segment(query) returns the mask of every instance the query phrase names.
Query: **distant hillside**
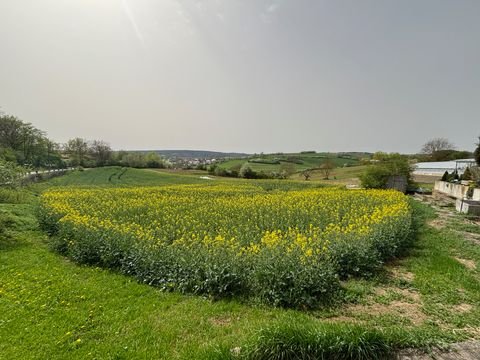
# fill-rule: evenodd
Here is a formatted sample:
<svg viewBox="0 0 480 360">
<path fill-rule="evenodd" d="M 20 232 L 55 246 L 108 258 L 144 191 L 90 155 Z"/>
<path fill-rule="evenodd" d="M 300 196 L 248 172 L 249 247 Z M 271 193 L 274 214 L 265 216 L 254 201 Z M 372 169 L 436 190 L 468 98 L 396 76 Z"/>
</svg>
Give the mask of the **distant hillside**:
<svg viewBox="0 0 480 360">
<path fill-rule="evenodd" d="M 306 151 L 299 153 L 282 153 L 253 155 L 247 158 L 238 159 L 238 158 L 227 160 L 219 164 L 220 167 L 227 170 L 239 170 L 243 164 L 247 163 L 252 170 L 257 171 L 262 171 L 267 173 L 272 172 L 280 172 L 287 164 L 297 172 L 302 170 L 319 168 L 324 162 L 329 161 L 333 163 L 336 168 L 356 166 L 361 165 L 361 158 L 368 158 L 372 155 L 368 153 L 353 152 L 333 153 L 319 153 L 312 151 Z"/>
<path fill-rule="evenodd" d="M 250 156 L 249 154 L 241 153 L 231 153 L 210 151 L 198 150 L 151 150 L 167 158 L 171 159 L 175 158 L 180 159 L 214 159 L 237 158 L 244 158 Z M 146 150 L 141 152 L 147 152 Z"/>
</svg>

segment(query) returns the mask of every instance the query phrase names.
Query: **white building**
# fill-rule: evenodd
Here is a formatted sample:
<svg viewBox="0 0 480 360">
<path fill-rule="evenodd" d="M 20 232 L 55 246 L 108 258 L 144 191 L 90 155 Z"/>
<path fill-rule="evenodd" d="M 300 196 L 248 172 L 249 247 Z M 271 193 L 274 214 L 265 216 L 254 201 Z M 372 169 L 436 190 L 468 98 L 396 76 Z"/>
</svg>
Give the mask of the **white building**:
<svg viewBox="0 0 480 360">
<path fill-rule="evenodd" d="M 474 159 L 458 159 L 460 160 L 437 162 L 420 162 L 414 165 L 415 169 L 413 173 L 417 175 L 424 175 L 441 176 L 447 171 L 452 174 L 456 169 L 460 176 L 464 172 L 467 167 L 474 166 L 476 164 Z"/>
</svg>

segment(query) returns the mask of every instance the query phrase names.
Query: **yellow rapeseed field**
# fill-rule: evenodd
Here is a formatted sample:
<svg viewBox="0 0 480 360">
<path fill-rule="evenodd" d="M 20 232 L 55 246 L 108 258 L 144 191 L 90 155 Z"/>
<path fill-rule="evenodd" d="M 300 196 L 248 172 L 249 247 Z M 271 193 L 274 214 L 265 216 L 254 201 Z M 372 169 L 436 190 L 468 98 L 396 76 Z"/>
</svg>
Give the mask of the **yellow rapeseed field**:
<svg viewBox="0 0 480 360">
<path fill-rule="evenodd" d="M 183 258 L 183 272 L 189 273 L 194 268 L 202 268 L 202 261 L 214 264 L 221 258 L 223 263 L 242 264 L 239 271 L 255 273 L 258 266 L 257 260 L 265 265 L 266 258 L 282 262 L 295 257 L 295 267 L 311 268 L 312 264 L 329 262 L 338 274 L 350 273 L 346 267 L 359 268 L 359 264 L 350 264 L 352 258 L 358 257 L 359 250 L 373 252 L 379 262 L 393 255 L 408 235 L 411 221 L 411 211 L 406 197 L 397 191 L 361 190 L 350 191 L 336 188 L 323 188 L 288 191 L 267 191 L 254 185 L 211 185 L 210 186 L 188 185 L 157 187 L 82 189 L 68 188 L 49 191 L 42 196 L 42 222 L 59 232 L 64 240 L 62 251 L 85 262 L 110 263 L 125 268 L 125 263 L 130 261 L 129 269 L 139 266 L 137 257 L 152 253 L 194 258 L 201 252 L 203 257 L 190 263 Z M 177 275 L 165 283 L 174 288 L 179 288 Z M 95 260 L 84 259 L 87 247 Z M 172 261 L 158 258 L 158 262 L 172 266 Z M 370 261 L 367 254 L 360 262 Z M 157 274 L 157 278 L 163 278 L 165 274 Z M 117 263 L 115 257 L 121 258 Z"/>
</svg>

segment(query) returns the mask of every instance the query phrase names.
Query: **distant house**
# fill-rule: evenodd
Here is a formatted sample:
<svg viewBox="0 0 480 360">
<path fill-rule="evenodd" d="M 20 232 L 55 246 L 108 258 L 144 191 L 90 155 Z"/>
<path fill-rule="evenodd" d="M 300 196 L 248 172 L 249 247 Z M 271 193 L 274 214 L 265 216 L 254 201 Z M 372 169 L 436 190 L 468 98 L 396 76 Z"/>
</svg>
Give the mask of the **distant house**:
<svg viewBox="0 0 480 360">
<path fill-rule="evenodd" d="M 416 175 L 424 175 L 441 176 L 447 171 L 452 174 L 456 169 L 460 176 L 464 172 L 467 167 L 474 166 L 476 164 L 474 159 L 459 159 L 459 160 L 439 162 L 421 162 L 414 165 L 415 168 L 413 173 Z"/>
</svg>

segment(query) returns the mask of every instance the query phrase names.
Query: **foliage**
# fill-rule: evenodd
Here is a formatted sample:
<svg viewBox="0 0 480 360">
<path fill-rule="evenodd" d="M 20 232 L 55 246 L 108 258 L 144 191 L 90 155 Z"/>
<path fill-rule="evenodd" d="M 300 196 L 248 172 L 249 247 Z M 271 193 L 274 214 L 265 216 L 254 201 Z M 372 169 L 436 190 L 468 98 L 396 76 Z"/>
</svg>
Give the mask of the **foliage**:
<svg viewBox="0 0 480 360">
<path fill-rule="evenodd" d="M 280 306 L 311 307 L 318 303 L 331 301 L 339 289 L 338 277 L 371 275 L 386 260 L 397 255 L 402 243 L 408 240 L 410 233 L 410 209 L 405 197 L 399 193 L 391 191 L 350 191 L 335 189 L 310 189 L 294 191 L 267 191 L 258 185 L 240 185 L 184 186 L 156 188 L 124 188 L 95 190 L 73 189 L 50 191 L 43 195 L 40 219 L 44 229 L 51 233 L 58 233 L 56 248 L 78 262 L 120 269 L 144 282 L 156 285 L 164 289 L 222 297 L 238 296 L 255 297 L 263 302 Z"/>
<path fill-rule="evenodd" d="M 472 180 L 472 173 L 470 169 L 470 167 L 467 167 L 461 177 L 462 180 Z"/>
<path fill-rule="evenodd" d="M 21 181 L 27 172 L 24 168 L 19 166 L 12 162 L 4 161 L 0 160 L 0 186 L 15 187 L 19 186 Z"/>
<path fill-rule="evenodd" d="M 386 187 L 388 180 L 391 176 L 404 176 L 407 180 L 408 185 L 412 182 L 411 173 L 412 175 L 412 168 L 407 157 L 406 156 L 394 153 L 390 154 L 380 153 L 375 153 L 374 158 L 377 162 L 367 167 L 364 173 L 360 177 L 363 187 L 370 189 L 370 188 L 381 189 Z"/>
<path fill-rule="evenodd" d="M 480 137 L 479 135 L 477 146 L 474 152 L 474 157 L 478 166 L 480 167 Z"/>
<path fill-rule="evenodd" d="M 122 151 L 115 153 L 111 163 L 118 165 L 135 168 L 167 168 L 169 165 L 165 159 L 161 157 L 158 153 L 154 152 L 145 153 L 141 152 L 129 152 Z"/>
<path fill-rule="evenodd" d="M 247 163 L 245 163 L 241 168 L 239 172 L 239 177 L 248 179 L 252 179 L 257 178 L 257 175 Z"/>
<path fill-rule="evenodd" d="M 104 141 L 100 140 L 95 140 L 91 142 L 89 148 L 89 152 L 95 162 L 95 166 L 103 166 L 111 164 L 112 154 L 112 150 L 109 144 Z"/>
<path fill-rule="evenodd" d="M 62 165 L 62 161 L 59 155 L 57 145 L 47 138 L 44 132 L 38 129 L 31 124 L 24 122 L 16 117 L 11 115 L 7 115 L 0 113 L 0 159 L 15 162 L 20 165 L 36 167 L 58 167 Z"/>
<path fill-rule="evenodd" d="M 452 150 L 456 147 L 447 139 L 445 138 L 433 138 L 424 144 L 421 150 L 422 154 L 432 155 L 437 152 L 445 150 Z"/>
<path fill-rule="evenodd" d="M 434 161 L 451 161 L 459 159 L 464 159 L 472 157 L 472 153 L 468 151 L 459 151 L 451 149 L 449 150 L 440 150 L 436 151 L 428 156 L 427 160 Z"/>
</svg>

